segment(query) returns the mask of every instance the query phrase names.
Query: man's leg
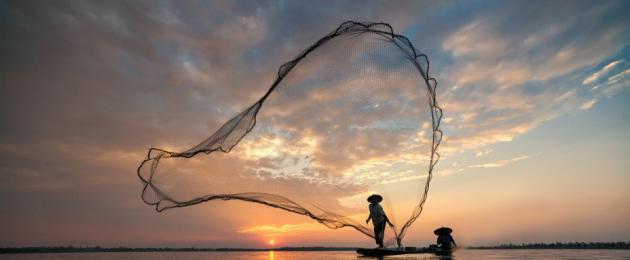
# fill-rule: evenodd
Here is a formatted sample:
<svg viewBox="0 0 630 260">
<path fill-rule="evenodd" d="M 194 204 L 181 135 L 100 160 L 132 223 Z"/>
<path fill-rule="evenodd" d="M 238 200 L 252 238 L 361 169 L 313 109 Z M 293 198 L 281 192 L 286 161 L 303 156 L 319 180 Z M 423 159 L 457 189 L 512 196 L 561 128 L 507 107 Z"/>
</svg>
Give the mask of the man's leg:
<svg viewBox="0 0 630 260">
<path fill-rule="evenodd" d="M 379 234 L 380 234 L 380 225 L 377 223 L 373 223 L 374 238 L 377 245 L 380 247 L 381 241 Z"/>
<path fill-rule="evenodd" d="M 379 237 L 379 225 L 375 223 L 373 223 L 373 227 L 375 243 L 380 246 Z"/>
<path fill-rule="evenodd" d="M 384 244 L 383 242 L 384 238 L 385 222 L 386 221 L 379 222 L 381 223 L 376 224 L 374 228 L 376 240 L 379 247 L 384 248 Z"/>
</svg>

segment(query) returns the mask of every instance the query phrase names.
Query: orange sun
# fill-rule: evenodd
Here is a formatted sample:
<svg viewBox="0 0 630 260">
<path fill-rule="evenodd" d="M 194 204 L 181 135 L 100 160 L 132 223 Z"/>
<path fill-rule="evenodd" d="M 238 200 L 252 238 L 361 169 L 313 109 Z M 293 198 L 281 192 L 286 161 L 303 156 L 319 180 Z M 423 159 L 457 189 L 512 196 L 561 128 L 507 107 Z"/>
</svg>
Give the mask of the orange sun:
<svg viewBox="0 0 630 260">
<path fill-rule="evenodd" d="M 269 243 L 270 245 L 274 245 L 275 244 L 275 240 L 271 239 L 273 240 L 270 240 Z"/>
</svg>

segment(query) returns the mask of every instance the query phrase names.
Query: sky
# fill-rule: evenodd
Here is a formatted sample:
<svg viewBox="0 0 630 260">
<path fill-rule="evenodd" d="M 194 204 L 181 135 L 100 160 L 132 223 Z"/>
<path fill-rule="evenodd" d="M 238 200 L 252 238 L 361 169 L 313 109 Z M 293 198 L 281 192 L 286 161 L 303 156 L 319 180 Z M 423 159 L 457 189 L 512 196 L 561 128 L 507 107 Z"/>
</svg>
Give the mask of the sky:
<svg viewBox="0 0 630 260">
<path fill-rule="evenodd" d="M 256 101 L 271 85 L 279 67 L 346 20 L 388 22 L 397 33 L 407 36 L 416 49 L 430 57 L 430 74 L 438 80 L 437 100 L 444 113 L 441 125 L 444 135 L 424 211 L 404 239 L 404 245 L 426 245 L 434 241 L 433 228 L 451 226 L 459 245 L 482 245 L 508 243 L 630 240 L 630 138 L 630 22 L 628 1 L 338 1 L 315 5 L 299 1 L 0 1 L 0 234 L 0 246 L 152 246 L 267 247 L 272 238 L 277 246 L 373 246 L 371 239 L 349 228 L 330 230 L 308 218 L 268 207 L 239 201 L 216 201 L 159 213 L 140 199 L 141 185 L 135 171 L 151 146 L 182 152 L 207 138 L 230 118 Z M 222 192 L 265 191 L 350 214 L 360 222 L 368 215 L 364 198 L 373 192 L 385 193 L 384 208 L 397 224 L 403 223 L 424 184 L 427 153 L 410 151 L 426 143 L 426 101 L 411 94 L 415 75 L 395 64 L 377 70 L 384 57 L 365 54 L 384 45 L 371 42 L 347 53 L 344 48 L 355 43 L 349 39 L 321 52 L 299 67 L 262 109 L 255 128 L 232 152 L 177 161 L 159 178 L 161 185 L 184 197 Z M 370 75 L 347 68 L 361 57 L 374 57 Z M 389 121 L 378 118 L 400 110 L 406 112 Z M 419 122 L 410 125 L 404 120 L 418 116 Z M 397 85 L 389 90 L 376 87 L 380 85 Z M 359 109 L 364 104 L 374 104 L 373 109 Z M 334 77 L 339 70 L 345 73 L 342 79 Z"/>
</svg>

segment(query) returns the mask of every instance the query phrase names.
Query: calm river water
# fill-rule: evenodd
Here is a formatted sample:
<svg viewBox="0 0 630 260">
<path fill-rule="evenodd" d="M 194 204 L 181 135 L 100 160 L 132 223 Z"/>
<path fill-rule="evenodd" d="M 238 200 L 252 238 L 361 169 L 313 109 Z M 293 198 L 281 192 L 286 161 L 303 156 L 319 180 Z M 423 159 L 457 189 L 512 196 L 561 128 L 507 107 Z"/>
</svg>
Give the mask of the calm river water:
<svg viewBox="0 0 630 260">
<path fill-rule="evenodd" d="M 268 252 L 153 252 L 147 253 L 143 252 L 123 253 L 62 253 L 40 254 L 10 254 L 0 255 L 0 259 L 31 260 L 55 260 L 60 259 L 77 260 L 81 259 L 106 260 L 112 259 L 129 260 L 188 260 L 212 260 L 216 259 L 237 260 L 253 259 L 260 260 L 311 259 L 317 260 L 354 259 L 368 260 L 377 258 L 362 257 L 351 251 L 329 252 L 279 252 L 270 251 Z M 630 250 L 579 250 L 565 249 L 559 250 L 547 249 L 545 250 L 459 250 L 451 257 L 439 257 L 427 254 L 396 256 L 386 257 L 382 259 L 427 259 L 437 260 L 460 259 L 581 259 L 630 259 Z"/>
</svg>

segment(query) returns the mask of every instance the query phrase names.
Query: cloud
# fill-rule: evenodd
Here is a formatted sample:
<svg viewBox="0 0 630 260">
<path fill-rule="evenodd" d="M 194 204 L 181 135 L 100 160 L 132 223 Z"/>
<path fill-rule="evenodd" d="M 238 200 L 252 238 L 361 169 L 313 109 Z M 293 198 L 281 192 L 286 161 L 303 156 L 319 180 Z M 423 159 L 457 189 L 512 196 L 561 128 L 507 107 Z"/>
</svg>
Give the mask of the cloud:
<svg viewBox="0 0 630 260">
<path fill-rule="evenodd" d="M 480 157 L 491 153 L 492 151 L 492 149 L 483 149 L 476 151 L 475 154 L 476 157 Z"/>
<path fill-rule="evenodd" d="M 584 71 L 614 57 L 613 62 L 591 77 L 603 77 L 623 64 L 623 53 L 617 51 L 624 43 L 627 34 L 623 24 L 628 19 L 619 17 L 620 13 L 614 12 L 614 18 L 609 17 L 615 5 L 598 6 L 583 14 L 579 8 L 550 4 L 545 12 L 535 11 L 538 15 L 524 17 L 525 10 L 538 8 L 516 3 L 503 6 L 503 10 L 494 10 L 472 15 L 467 21 L 445 34 L 440 46 L 451 58 L 439 72 L 440 87 L 438 98 L 448 120 L 444 121 L 446 139 L 441 147 L 442 155 L 446 156 L 480 148 L 499 142 L 506 142 L 537 127 L 543 122 L 551 120 L 565 113 L 590 107 L 601 98 L 600 93 L 574 87 L 582 82 Z M 602 20 L 591 25 L 588 35 L 583 29 L 582 23 L 565 18 L 577 13 L 588 20 Z M 608 93 L 617 93 L 621 85 L 609 89 Z M 512 20 L 527 19 L 527 23 L 514 23 Z M 599 35 L 593 39 L 591 33 Z M 558 15 L 548 15 L 551 11 Z"/>
<path fill-rule="evenodd" d="M 588 77 L 583 80 L 582 83 L 584 85 L 590 84 L 596 81 L 601 77 L 607 74 L 614 68 L 623 61 L 622 60 L 618 60 L 612 62 L 605 66 L 600 70 L 592 74 Z"/>
<path fill-rule="evenodd" d="M 619 73 L 609 77 L 607 80 L 609 84 L 613 84 L 617 83 L 623 79 L 628 77 L 630 74 L 630 69 L 627 69 Z"/>
<path fill-rule="evenodd" d="M 609 63 L 596 72 L 592 73 L 589 77 L 584 80 L 584 82 L 588 81 L 587 85 L 597 81 L 601 81 L 590 88 L 590 93 L 589 93 L 592 98 L 584 101 L 580 107 L 580 109 L 585 110 L 589 109 L 600 100 L 604 98 L 608 98 L 620 92 L 621 90 L 630 86 L 630 78 L 627 76 L 630 75 L 630 69 L 627 69 L 627 63 L 625 63 L 623 59 L 620 59 Z M 606 78 L 606 80 L 601 80 L 602 78 Z M 588 97 L 589 95 L 584 95 Z"/>
<path fill-rule="evenodd" d="M 491 22 L 484 20 L 478 20 L 465 25 L 446 38 L 441 48 L 452 51 L 453 55 L 458 56 L 470 56 L 485 57 L 489 56 L 494 57 L 503 53 L 508 49 L 508 39 L 496 37 L 488 26 Z"/>
<path fill-rule="evenodd" d="M 588 101 L 583 103 L 580 107 L 580 109 L 585 110 L 592 108 L 592 107 L 597 101 L 597 99 L 592 99 Z"/>
<path fill-rule="evenodd" d="M 501 160 L 494 162 L 467 166 L 467 167 L 472 168 L 496 168 L 503 167 L 509 164 L 531 158 L 531 156 L 528 156 L 524 155 L 526 156 L 521 156 L 510 159 L 505 160 Z"/>
</svg>

